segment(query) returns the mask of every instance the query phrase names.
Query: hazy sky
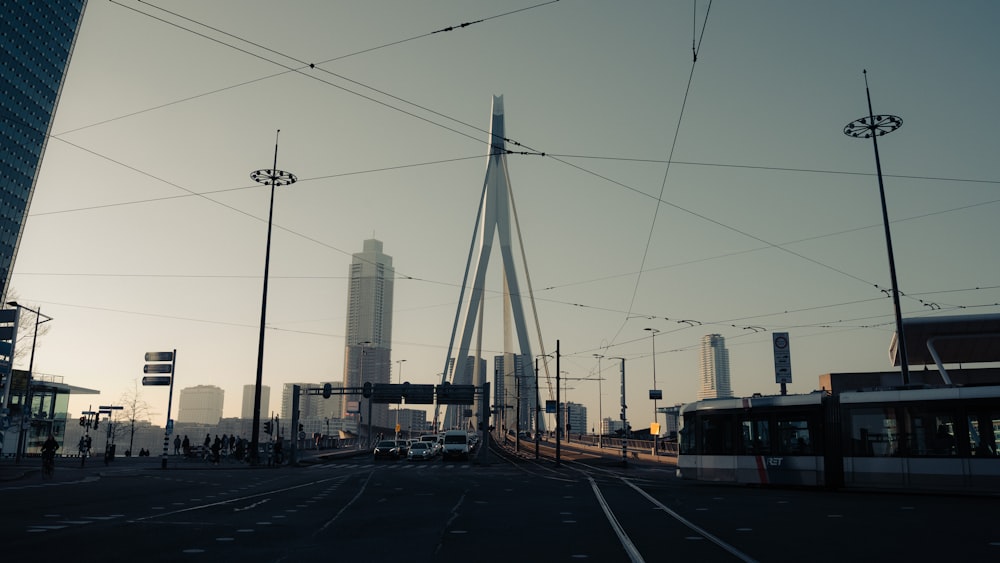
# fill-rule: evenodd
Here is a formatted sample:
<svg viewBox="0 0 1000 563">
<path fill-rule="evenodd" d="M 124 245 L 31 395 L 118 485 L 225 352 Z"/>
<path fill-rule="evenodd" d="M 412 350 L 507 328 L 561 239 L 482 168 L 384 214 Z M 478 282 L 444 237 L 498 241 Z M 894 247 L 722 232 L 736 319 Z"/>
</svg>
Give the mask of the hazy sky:
<svg viewBox="0 0 1000 563">
<path fill-rule="evenodd" d="M 699 339 L 712 332 L 727 338 L 735 394 L 775 393 L 771 331 L 790 332 L 794 392 L 811 392 L 823 372 L 889 370 L 888 348 L 895 324 L 872 143 L 844 136 L 844 125 L 868 113 L 862 69 L 867 69 L 874 111 L 902 116 L 902 128 L 879 141 L 904 316 L 998 313 L 1000 297 L 997 107 L 1000 7 L 994 2 L 733 2 L 603 1 L 179 1 L 91 0 L 84 17 L 11 280 L 20 301 L 54 318 L 36 351 L 35 370 L 102 393 L 71 398 L 70 413 L 116 401 L 141 378 L 144 352 L 178 349 L 174 415 L 179 388 L 212 383 L 226 390 L 225 416 L 239 416 L 242 386 L 255 380 L 269 191 L 248 175 L 273 163 L 276 130 L 281 129 L 278 167 L 298 175 L 299 182 L 276 192 L 264 377 L 277 411 L 282 382 L 342 380 L 348 268 L 366 237 L 380 239 L 396 268 L 392 379 L 434 384 L 444 365 L 485 171 L 491 95 L 504 95 L 507 135 L 531 155 L 509 155 L 509 171 L 547 353 L 560 341 L 563 369 L 570 378 L 597 377 L 595 353 L 626 358 L 629 417 L 638 426 L 652 419 L 653 343 L 646 328 L 656 328 L 656 378 L 667 405 L 696 399 Z M 603 360 L 602 414 L 618 417 L 619 364 Z M 598 382 L 570 380 L 567 398 L 588 405 L 592 427 L 598 415 Z M 500 351 L 500 299 L 490 294 L 484 356 Z M 166 417 L 167 387 L 144 387 L 158 425 Z M 498 253 L 494 251 L 490 289 L 501 289 Z"/>
</svg>

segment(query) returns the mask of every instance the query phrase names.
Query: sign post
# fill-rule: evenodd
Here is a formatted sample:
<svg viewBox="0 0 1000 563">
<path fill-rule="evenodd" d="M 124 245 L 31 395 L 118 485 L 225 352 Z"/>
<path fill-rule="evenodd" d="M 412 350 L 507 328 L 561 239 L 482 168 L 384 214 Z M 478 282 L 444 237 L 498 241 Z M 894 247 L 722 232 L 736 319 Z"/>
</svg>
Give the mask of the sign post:
<svg viewBox="0 0 1000 563">
<path fill-rule="evenodd" d="M 780 391 L 781 395 L 786 395 L 787 391 L 786 384 L 792 382 L 789 335 L 787 332 L 776 332 L 772 334 L 776 383 L 781 385 Z"/>
<path fill-rule="evenodd" d="M 166 469 L 167 465 L 169 442 L 169 437 L 172 431 L 171 411 L 172 403 L 172 393 L 175 375 L 176 349 L 171 352 L 146 352 L 145 357 L 145 362 L 159 362 L 144 364 L 144 373 L 166 373 L 170 376 L 148 376 L 143 378 L 143 385 L 165 385 L 164 378 L 169 379 L 169 387 L 167 417 L 163 446 L 161 468 Z"/>
</svg>

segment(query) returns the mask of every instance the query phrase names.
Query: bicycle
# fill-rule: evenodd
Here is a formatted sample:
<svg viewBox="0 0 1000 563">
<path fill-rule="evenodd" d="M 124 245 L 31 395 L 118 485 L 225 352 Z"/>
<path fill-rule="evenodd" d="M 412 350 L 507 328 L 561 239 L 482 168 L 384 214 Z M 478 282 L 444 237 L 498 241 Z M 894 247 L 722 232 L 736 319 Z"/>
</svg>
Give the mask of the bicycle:
<svg viewBox="0 0 1000 563">
<path fill-rule="evenodd" d="M 42 462 L 43 478 L 47 478 L 51 479 L 54 475 L 55 459 L 55 451 L 43 451 L 42 456 Z"/>
</svg>

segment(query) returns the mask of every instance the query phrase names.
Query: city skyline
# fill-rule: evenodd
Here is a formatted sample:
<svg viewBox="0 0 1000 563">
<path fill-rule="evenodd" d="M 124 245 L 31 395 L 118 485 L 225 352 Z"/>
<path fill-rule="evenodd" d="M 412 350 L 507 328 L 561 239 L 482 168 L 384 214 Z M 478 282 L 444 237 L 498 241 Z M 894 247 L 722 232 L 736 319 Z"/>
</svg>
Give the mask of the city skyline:
<svg viewBox="0 0 1000 563">
<path fill-rule="evenodd" d="M 438 384 L 452 332 L 487 161 L 491 97 L 503 95 L 508 170 L 536 305 L 545 354 L 562 342 L 561 368 L 572 377 L 591 378 L 601 364 L 604 417 L 614 416 L 621 360 L 625 362 L 630 420 L 636 428 L 649 423 L 653 367 L 650 328 L 656 328 L 656 378 L 664 407 L 697 398 L 700 338 L 715 332 L 727 339 L 734 395 L 775 392 L 771 332 L 789 332 L 794 393 L 813 391 L 822 373 L 891 370 L 887 350 L 895 327 L 872 144 L 843 135 L 843 126 L 866 114 L 865 68 L 875 112 L 902 116 L 903 127 L 879 141 L 904 317 L 998 312 L 1000 273 L 992 243 L 997 235 L 996 119 L 993 29 L 1000 7 L 987 1 L 944 6 L 891 2 L 824 5 L 715 3 L 712 8 L 639 1 L 624 7 L 586 1 L 497 5 L 486 1 L 418 6 L 402 1 L 359 6 L 177 2 L 166 8 L 126 1 L 87 5 L 10 281 L 20 303 L 53 317 L 37 346 L 33 371 L 102 394 L 70 398 L 70 413 L 115 401 L 141 377 L 144 353 L 177 349 L 176 386 L 214 383 L 236 398 L 255 375 L 268 192 L 248 175 L 273 163 L 275 130 L 281 130 L 278 167 L 298 175 L 297 184 L 276 189 L 263 383 L 273 388 L 295 381 L 336 381 L 344 375 L 349 262 L 360 240 L 379 239 L 393 255 L 396 274 L 389 378 L 404 359 L 404 381 Z M 483 359 L 503 353 L 501 279 L 487 279 Z M 167 388 L 141 388 L 158 425 L 166 418 Z M 598 413 L 598 381 L 577 382 L 572 399 Z M 239 416 L 240 403 L 231 400 L 225 416 Z M 274 25 L 263 39 L 250 31 Z"/>
</svg>

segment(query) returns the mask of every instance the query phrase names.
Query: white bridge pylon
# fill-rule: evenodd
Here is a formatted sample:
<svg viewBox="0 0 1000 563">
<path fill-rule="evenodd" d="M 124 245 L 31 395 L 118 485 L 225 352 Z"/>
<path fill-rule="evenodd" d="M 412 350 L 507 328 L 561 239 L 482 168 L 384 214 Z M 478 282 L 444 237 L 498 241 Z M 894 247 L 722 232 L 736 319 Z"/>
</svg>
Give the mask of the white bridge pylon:
<svg viewBox="0 0 1000 563">
<path fill-rule="evenodd" d="M 487 378 L 481 369 L 484 307 L 485 282 L 494 240 L 498 237 L 503 268 L 503 308 L 504 366 L 503 382 L 504 398 L 500 400 L 506 405 L 516 405 L 513 354 L 520 354 L 522 421 L 533 416 L 536 404 L 534 389 L 534 368 L 531 342 L 528 336 L 523 297 L 512 246 L 511 216 L 513 216 L 518 248 L 540 349 L 544 351 L 525 254 L 509 179 L 506 155 L 503 101 L 502 96 L 493 96 L 489 149 L 486 174 L 450 343 L 442 376 L 442 383 L 449 381 L 449 371 L 452 383 L 471 383 L 480 388 Z M 544 365 L 548 396 L 552 396 L 552 387 L 548 372 L 548 361 Z M 477 361 L 467 362 L 474 332 L 477 336 L 473 356 Z M 478 403 L 473 409 L 472 428 L 476 428 L 480 411 Z M 457 350 L 453 355 L 458 327 L 462 328 Z M 471 275 L 472 283 L 468 301 L 464 295 Z M 440 406 L 435 406 L 434 423 L 437 428 Z M 539 418 L 539 428 L 544 430 L 544 417 Z M 478 396 L 480 400 L 493 401 L 491 397 Z M 449 358 L 454 358 L 453 369 L 449 369 Z M 500 382 L 494 382 L 493 389 L 500 387 Z M 513 413 L 509 413 L 506 420 L 513 420 Z M 488 366 L 493 358 L 485 358 Z M 516 334 L 516 348 L 512 338 Z"/>
</svg>

